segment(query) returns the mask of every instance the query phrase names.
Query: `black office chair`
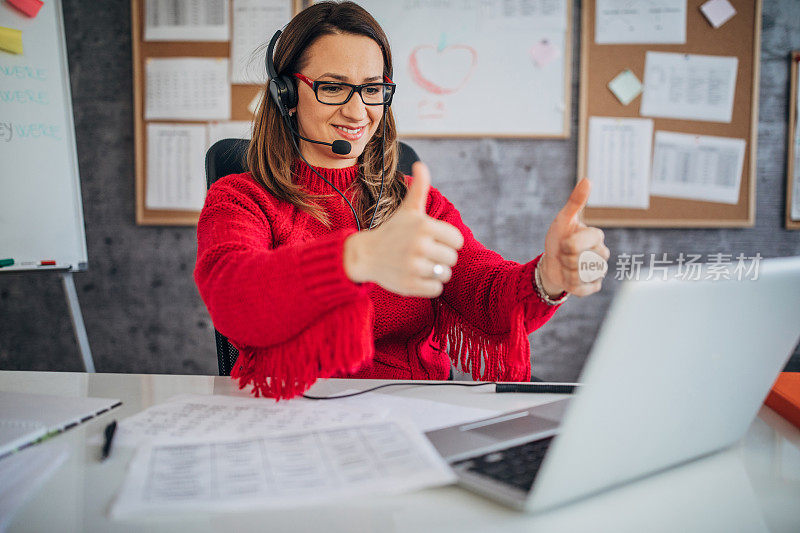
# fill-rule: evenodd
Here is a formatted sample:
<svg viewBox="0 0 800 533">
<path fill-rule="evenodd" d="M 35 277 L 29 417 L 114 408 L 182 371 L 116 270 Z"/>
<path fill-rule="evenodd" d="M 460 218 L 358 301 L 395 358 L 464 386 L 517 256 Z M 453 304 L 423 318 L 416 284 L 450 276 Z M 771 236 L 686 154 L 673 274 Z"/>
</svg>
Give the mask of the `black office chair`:
<svg viewBox="0 0 800 533">
<path fill-rule="evenodd" d="M 217 179 L 231 174 L 242 173 L 246 171 L 245 159 L 249 141 L 242 139 L 224 139 L 215 143 L 208 151 L 206 155 L 206 176 L 208 189 Z M 215 329 L 215 336 L 220 376 L 229 376 L 232 368 L 239 354 L 238 350 L 229 342 L 227 338 Z M 409 146 L 403 142 L 399 142 L 399 158 L 398 169 L 406 175 L 411 175 L 411 168 L 414 162 L 419 161 L 417 153 Z"/>
</svg>

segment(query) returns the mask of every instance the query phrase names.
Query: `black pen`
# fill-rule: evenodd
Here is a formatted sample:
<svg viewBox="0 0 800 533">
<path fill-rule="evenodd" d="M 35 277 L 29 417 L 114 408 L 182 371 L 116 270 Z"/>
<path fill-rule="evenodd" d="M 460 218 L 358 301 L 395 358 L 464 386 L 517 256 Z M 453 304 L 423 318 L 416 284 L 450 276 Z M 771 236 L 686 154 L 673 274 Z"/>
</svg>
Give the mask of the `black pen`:
<svg viewBox="0 0 800 533">
<path fill-rule="evenodd" d="M 101 461 L 107 459 L 110 454 L 111 448 L 117 425 L 116 419 L 105 427 L 104 434 L 105 438 L 103 447 L 102 452 Z"/>
<path fill-rule="evenodd" d="M 575 392 L 580 383 L 559 383 L 537 382 L 529 383 L 497 383 L 495 393 L 543 393 L 570 394 Z"/>
</svg>

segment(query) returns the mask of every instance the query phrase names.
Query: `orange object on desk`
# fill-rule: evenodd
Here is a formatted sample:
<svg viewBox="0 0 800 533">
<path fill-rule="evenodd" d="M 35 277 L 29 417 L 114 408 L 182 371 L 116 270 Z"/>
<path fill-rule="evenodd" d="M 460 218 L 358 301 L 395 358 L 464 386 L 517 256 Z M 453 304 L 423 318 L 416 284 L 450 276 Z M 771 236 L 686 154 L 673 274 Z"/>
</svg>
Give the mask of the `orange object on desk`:
<svg viewBox="0 0 800 533">
<path fill-rule="evenodd" d="M 800 429 L 800 373 L 796 372 L 783 372 L 779 376 L 765 401 L 765 404 Z"/>
</svg>

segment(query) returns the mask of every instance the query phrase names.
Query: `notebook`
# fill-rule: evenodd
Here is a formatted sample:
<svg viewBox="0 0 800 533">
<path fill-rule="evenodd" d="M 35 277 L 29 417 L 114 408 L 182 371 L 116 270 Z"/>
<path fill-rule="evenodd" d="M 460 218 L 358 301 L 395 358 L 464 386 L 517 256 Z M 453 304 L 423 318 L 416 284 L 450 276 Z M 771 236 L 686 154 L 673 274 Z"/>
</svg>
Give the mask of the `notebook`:
<svg viewBox="0 0 800 533">
<path fill-rule="evenodd" d="M 73 397 L 39 394 L 8 392 L 0 391 L 0 457 L 34 443 L 47 436 L 67 430 L 123 404 L 117 399 L 85 397 Z"/>
<path fill-rule="evenodd" d="M 0 419 L 0 457 L 9 451 L 15 450 L 23 446 L 27 443 L 36 441 L 47 434 L 47 429 L 45 425 L 36 421 L 13 419 Z"/>
</svg>

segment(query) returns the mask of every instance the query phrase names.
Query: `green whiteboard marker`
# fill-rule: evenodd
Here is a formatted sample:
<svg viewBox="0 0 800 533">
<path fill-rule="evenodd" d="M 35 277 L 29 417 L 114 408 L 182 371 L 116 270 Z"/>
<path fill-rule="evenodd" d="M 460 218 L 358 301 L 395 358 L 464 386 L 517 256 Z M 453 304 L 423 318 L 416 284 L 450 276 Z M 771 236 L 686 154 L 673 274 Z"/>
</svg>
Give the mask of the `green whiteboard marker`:
<svg viewBox="0 0 800 533">
<path fill-rule="evenodd" d="M 0 259 L 0 267 L 3 267 L 10 266 L 14 265 L 14 259 L 10 258 L 8 259 Z"/>
</svg>

